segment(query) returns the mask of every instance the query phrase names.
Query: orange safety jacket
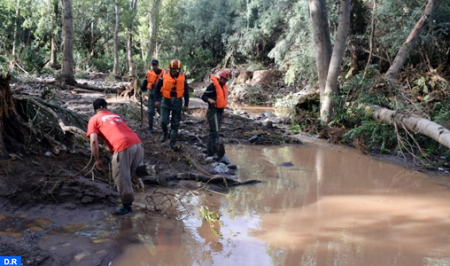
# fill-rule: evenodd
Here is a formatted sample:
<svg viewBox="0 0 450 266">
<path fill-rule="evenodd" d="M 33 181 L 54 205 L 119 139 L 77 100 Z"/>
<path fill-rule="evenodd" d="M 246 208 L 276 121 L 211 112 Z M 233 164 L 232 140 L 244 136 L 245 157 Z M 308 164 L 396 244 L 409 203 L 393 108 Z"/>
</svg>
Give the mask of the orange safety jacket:
<svg viewBox="0 0 450 266">
<path fill-rule="evenodd" d="M 185 88 L 185 75 L 183 71 L 180 71 L 178 77 L 174 79 L 170 74 L 170 70 L 165 70 L 163 77 L 162 75 L 163 80 L 163 84 L 161 89 L 162 97 L 170 99 L 171 97 L 171 92 L 176 92 L 176 98 L 180 98 L 183 97 Z"/>
<path fill-rule="evenodd" d="M 227 101 L 227 96 L 228 88 L 226 84 L 222 87 L 219 82 L 219 78 L 215 76 L 211 76 L 211 79 L 215 87 L 216 93 L 216 100 L 217 104 L 215 106 L 216 108 L 223 109 L 226 107 Z"/>
<path fill-rule="evenodd" d="M 153 85 L 157 83 L 159 79 L 163 74 L 164 73 L 164 69 L 161 69 L 161 70 L 160 74 L 156 74 L 156 72 L 152 69 L 150 69 L 147 74 L 147 89 L 151 90 L 153 89 Z"/>
</svg>

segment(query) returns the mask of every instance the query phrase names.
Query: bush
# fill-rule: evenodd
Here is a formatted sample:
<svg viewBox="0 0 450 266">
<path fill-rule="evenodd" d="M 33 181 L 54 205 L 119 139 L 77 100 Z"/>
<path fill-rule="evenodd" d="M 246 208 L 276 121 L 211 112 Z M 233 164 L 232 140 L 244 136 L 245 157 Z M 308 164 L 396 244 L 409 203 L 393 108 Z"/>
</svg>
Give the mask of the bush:
<svg viewBox="0 0 450 266">
<path fill-rule="evenodd" d="M 21 54 L 20 55 L 20 59 L 22 63 L 25 70 L 29 72 L 40 72 L 42 68 L 43 68 L 45 63 L 46 53 L 45 49 L 40 47 L 26 46 L 25 46 Z"/>
</svg>

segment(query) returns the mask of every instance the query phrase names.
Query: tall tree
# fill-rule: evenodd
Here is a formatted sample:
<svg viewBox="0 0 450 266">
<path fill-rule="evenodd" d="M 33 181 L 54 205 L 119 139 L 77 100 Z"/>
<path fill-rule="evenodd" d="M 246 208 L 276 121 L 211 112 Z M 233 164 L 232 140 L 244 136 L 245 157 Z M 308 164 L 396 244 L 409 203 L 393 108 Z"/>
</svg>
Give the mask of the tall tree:
<svg viewBox="0 0 450 266">
<path fill-rule="evenodd" d="M 161 1 L 162 0 L 150 0 L 149 2 L 151 9 L 150 7 L 149 18 L 149 28 L 150 32 L 149 38 L 150 40 L 148 52 L 148 56 L 147 60 L 149 63 L 152 57 L 156 57 L 155 53 L 157 44 L 157 34 L 158 30 L 159 14 L 159 8 Z"/>
<path fill-rule="evenodd" d="M 63 86 L 66 85 L 72 85 L 76 84 L 74 73 L 73 47 L 73 29 L 72 4 L 71 0 L 63 0 L 63 14 L 64 18 L 63 21 L 64 48 L 63 55 L 62 74 L 61 81 Z"/>
<path fill-rule="evenodd" d="M 49 65 L 54 68 L 56 68 L 58 64 L 57 61 L 57 49 L 58 51 L 56 40 L 57 39 L 56 32 L 57 26 L 58 8 L 58 0 L 49 0 L 49 2 L 53 10 L 51 21 L 51 26 L 52 24 L 51 31 L 51 38 L 50 43 L 51 41 L 50 60 Z"/>
<path fill-rule="evenodd" d="M 343 56 L 345 51 L 346 43 L 346 39 L 347 39 L 350 20 L 351 0 L 341 0 L 340 3 L 339 21 L 338 28 L 336 34 L 334 46 L 331 59 L 328 70 L 325 89 L 324 93 L 323 102 L 321 102 L 320 115 L 323 123 L 328 123 L 333 116 L 333 105 L 331 100 L 331 96 L 338 93 L 338 78 L 340 71 L 340 66 L 343 60 Z"/>
<path fill-rule="evenodd" d="M 128 74 L 130 76 L 134 76 L 135 74 L 133 58 L 133 23 L 136 11 L 137 4 L 137 0 L 131 0 L 129 8 L 131 16 L 131 19 L 129 19 L 128 24 L 127 48 L 127 53 L 128 69 L 129 67 Z"/>
<path fill-rule="evenodd" d="M 384 77 L 386 79 L 395 81 L 399 72 L 403 66 L 407 59 L 412 49 L 415 45 L 420 34 L 423 30 L 430 20 L 436 8 L 440 4 L 441 0 L 429 0 L 422 15 L 411 32 L 406 40 L 401 47 L 396 56 L 390 67 Z"/>
<path fill-rule="evenodd" d="M 116 20 L 114 34 L 114 59 L 113 74 L 116 75 L 118 74 L 119 60 L 119 56 L 118 52 L 119 48 L 119 43 L 118 36 L 120 24 L 120 15 L 119 0 L 115 0 L 115 6 Z"/>
<path fill-rule="evenodd" d="M 16 0 L 16 6 L 14 24 L 14 30 L 12 54 L 14 57 L 15 55 L 18 31 L 18 21 L 20 14 L 20 0 Z"/>
<path fill-rule="evenodd" d="M 316 62 L 319 82 L 320 96 L 321 102 L 323 102 L 329 66 L 332 52 L 332 48 L 331 44 L 329 27 L 326 3 L 326 0 L 310 0 L 310 15 L 312 23 L 312 29 L 313 43 L 315 44 L 316 58 Z"/>
</svg>

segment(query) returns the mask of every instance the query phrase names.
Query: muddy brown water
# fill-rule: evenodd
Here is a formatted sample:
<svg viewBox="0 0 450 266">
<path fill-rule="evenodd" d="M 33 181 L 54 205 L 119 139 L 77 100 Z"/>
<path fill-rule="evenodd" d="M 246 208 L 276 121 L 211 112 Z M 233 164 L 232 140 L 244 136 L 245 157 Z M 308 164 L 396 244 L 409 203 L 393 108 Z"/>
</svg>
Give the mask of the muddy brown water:
<svg viewBox="0 0 450 266">
<path fill-rule="evenodd" d="M 150 223 L 149 226 L 137 226 L 148 230 L 137 232 L 130 228 L 140 220 L 135 216 L 135 221 L 131 220 L 129 227 L 136 240 L 125 247 L 122 253 L 113 261 L 113 265 L 314 265 L 450 265 L 450 183 L 444 178 L 434 177 L 383 162 L 374 160 L 353 150 L 341 147 L 330 147 L 311 145 L 279 147 L 235 146 L 227 147 L 228 159 L 240 166 L 239 179 L 244 180 L 257 178 L 265 182 L 257 185 L 237 188 L 229 195 L 205 195 L 192 197 L 192 203 L 209 207 L 211 211 L 221 211 L 221 224 L 216 226 L 222 237 L 213 232 L 207 222 L 201 219 L 197 209 L 187 218 L 182 220 L 161 218 L 150 221 L 143 216 L 140 223 Z M 281 166 L 288 161 L 293 166 Z"/>
<path fill-rule="evenodd" d="M 92 259 L 104 257 L 114 246 L 118 252 L 112 262 L 102 260 L 102 265 L 124 266 L 137 265 L 311 265 L 319 266 L 338 265 L 450 265 L 450 182 L 447 177 L 432 176 L 373 159 L 355 150 L 337 146 L 309 144 L 297 146 L 227 146 L 227 156 L 233 164 L 239 165 L 238 176 L 240 181 L 255 179 L 263 180 L 259 184 L 233 188 L 230 194 L 201 193 L 183 197 L 182 202 L 169 214 L 147 213 L 138 207 L 143 203 L 143 194 L 137 194 L 136 211 L 122 217 L 108 215 L 91 223 L 74 224 L 53 229 L 40 245 L 43 249 L 58 252 L 65 248 L 84 246 L 72 260 L 72 265 L 101 265 Z M 208 222 L 201 217 L 200 206 L 207 207 L 211 212 L 220 211 L 220 222 Z M 52 220 L 37 219 L 23 225 L 35 231 L 52 226 Z M 4 234 L 12 235 L 19 230 L 5 228 Z M 0 215 L 0 220 L 8 217 Z"/>
</svg>

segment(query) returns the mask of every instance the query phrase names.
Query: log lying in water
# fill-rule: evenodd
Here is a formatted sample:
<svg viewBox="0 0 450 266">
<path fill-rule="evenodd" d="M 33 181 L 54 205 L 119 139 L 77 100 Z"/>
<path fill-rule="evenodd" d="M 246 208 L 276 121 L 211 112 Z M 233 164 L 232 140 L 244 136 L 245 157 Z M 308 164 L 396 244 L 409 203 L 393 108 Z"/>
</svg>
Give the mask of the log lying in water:
<svg viewBox="0 0 450 266">
<path fill-rule="evenodd" d="M 167 182 L 191 181 L 200 182 L 209 186 L 214 186 L 213 190 L 217 190 L 218 187 L 222 188 L 220 192 L 225 192 L 231 187 L 254 184 L 262 182 L 258 180 L 250 180 L 243 182 L 238 181 L 231 178 L 219 175 L 211 176 L 199 174 L 189 173 L 179 173 L 179 174 L 168 176 L 164 176 L 156 178 L 153 177 L 149 178 L 142 178 L 144 184 L 153 185 L 158 185 L 163 186 L 167 184 Z M 162 179 L 165 182 L 161 182 Z"/>
</svg>

